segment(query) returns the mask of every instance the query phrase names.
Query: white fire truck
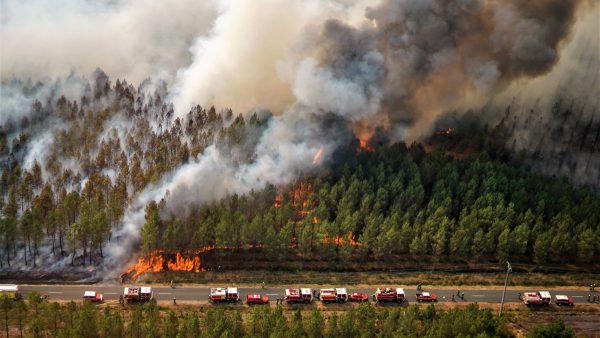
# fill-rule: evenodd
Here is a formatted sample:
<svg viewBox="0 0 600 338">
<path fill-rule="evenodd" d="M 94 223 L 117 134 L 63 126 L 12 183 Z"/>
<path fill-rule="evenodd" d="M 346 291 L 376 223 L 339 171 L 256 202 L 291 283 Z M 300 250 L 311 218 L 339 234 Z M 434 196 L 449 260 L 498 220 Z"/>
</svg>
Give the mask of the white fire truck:
<svg viewBox="0 0 600 338">
<path fill-rule="evenodd" d="M 209 297 L 209 301 L 215 303 L 228 302 L 232 302 L 232 303 L 236 302 L 240 300 L 239 292 L 237 287 L 221 287 L 217 288 L 211 288 Z"/>
<path fill-rule="evenodd" d="M 285 301 L 290 304 L 293 303 L 305 303 L 307 304 L 312 302 L 313 297 L 311 288 L 301 288 L 297 289 L 285 289 Z"/>
<path fill-rule="evenodd" d="M 348 301 L 348 294 L 346 288 L 332 288 L 330 289 L 320 289 L 319 296 L 320 300 L 324 303 L 329 303 L 333 302 L 342 303 Z"/>
<path fill-rule="evenodd" d="M 124 290 L 123 299 L 127 302 L 145 302 L 149 301 L 153 299 L 153 293 L 151 287 L 139 287 L 125 287 Z"/>
<path fill-rule="evenodd" d="M 523 298 L 523 303 L 526 305 L 531 307 L 536 306 L 546 306 L 550 305 L 551 300 L 551 296 L 549 292 L 547 291 L 541 291 L 537 292 L 534 292 L 524 293 Z"/>
</svg>

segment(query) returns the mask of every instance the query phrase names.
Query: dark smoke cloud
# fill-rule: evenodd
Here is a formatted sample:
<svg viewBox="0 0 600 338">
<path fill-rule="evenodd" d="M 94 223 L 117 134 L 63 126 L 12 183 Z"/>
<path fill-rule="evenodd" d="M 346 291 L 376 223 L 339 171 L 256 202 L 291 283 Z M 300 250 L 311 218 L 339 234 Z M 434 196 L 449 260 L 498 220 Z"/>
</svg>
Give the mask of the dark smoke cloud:
<svg viewBox="0 0 600 338">
<path fill-rule="evenodd" d="M 568 0 L 501 1 L 463 0 L 452 1 L 440 0 L 410 1 L 402 0 L 385 0 L 380 5 L 367 10 L 366 16 L 373 23 L 374 29 L 369 28 L 378 42 L 378 50 L 385 56 L 385 77 L 381 80 L 384 94 L 382 109 L 392 123 L 406 123 L 414 125 L 416 129 L 410 136 L 417 137 L 428 128 L 433 117 L 441 112 L 468 103 L 470 96 L 485 100 L 517 78 L 527 76 L 536 76 L 547 72 L 558 60 L 558 47 L 560 42 L 567 37 L 575 20 L 575 11 L 579 2 Z"/>
</svg>

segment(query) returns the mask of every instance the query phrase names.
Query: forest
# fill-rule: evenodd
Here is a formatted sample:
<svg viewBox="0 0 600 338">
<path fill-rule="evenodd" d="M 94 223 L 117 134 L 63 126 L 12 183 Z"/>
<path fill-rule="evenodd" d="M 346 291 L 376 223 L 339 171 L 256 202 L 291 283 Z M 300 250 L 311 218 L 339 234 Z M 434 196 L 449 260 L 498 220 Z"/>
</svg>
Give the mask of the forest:
<svg viewBox="0 0 600 338">
<path fill-rule="evenodd" d="M 68 260 L 70 265 L 101 264 L 103 256 L 102 248 L 109 240 L 119 240 L 112 237 L 132 199 L 150 184 L 158 182 L 162 175 L 186 163 L 210 145 L 218 146 L 223 153 L 234 152 L 242 146 L 250 147 L 268 117 L 254 114 L 245 119 L 242 115 L 234 116 L 231 110 L 217 112 L 213 106 L 207 110 L 199 106 L 193 107 L 184 122 L 172 118 L 173 107 L 166 102 L 164 88 L 155 88 L 148 83 L 143 83 L 136 89 L 125 81 L 117 80 L 113 86 L 105 73 L 98 69 L 91 84 L 78 78 L 69 80 L 81 88 L 81 96 L 70 101 L 62 94 L 60 82 L 35 84 L 15 82 L 10 84 L 29 97 L 37 97 L 40 92 L 49 91 L 55 94 L 44 101 L 33 100 L 30 114 L 18 121 L 10 120 L 0 128 L 0 232 L 1 241 L 0 267 L 50 265 L 58 261 Z"/>
<path fill-rule="evenodd" d="M 332 162 L 310 173 L 299 173 L 298 180 L 282 186 L 269 185 L 242 195 L 232 194 L 211 204 L 186 206 L 187 213 L 174 213 L 165 207 L 165 197 L 146 204 L 139 248 L 145 253 L 164 252 L 191 254 L 213 248 L 256 255 L 259 251 L 280 261 L 291 255 L 306 260 L 361 261 L 397 258 L 431 257 L 487 262 L 515 261 L 542 264 L 591 264 L 600 257 L 600 200 L 596 190 L 585 186 L 574 186 L 567 178 L 543 176 L 514 163 L 501 138 L 503 131 L 500 124 L 496 129 L 479 128 L 462 134 L 449 129 L 436 132 L 426 143 L 390 143 L 380 134 L 365 144 L 356 139 L 334 153 Z M 0 130 L 0 269 L 43 268 L 59 263 L 63 266 L 102 265 L 106 243 L 119 243 L 118 230 L 123 227 L 123 217 L 135 199 L 177 169 L 194 161 L 211 146 L 235 163 L 251 163 L 259 137 L 273 116 L 261 111 L 235 115 L 232 111 L 194 106 L 184 118 L 175 117 L 165 84 L 145 82 L 136 88 L 122 79 L 113 83 L 99 68 L 91 81 L 70 78 L 70 87 L 80 87 L 76 94 L 65 92 L 66 83 L 14 83 L 9 84 L 33 101 L 28 115 L 18 120 L 7 120 Z"/>
<path fill-rule="evenodd" d="M 600 212 L 600 200 L 594 190 L 573 187 L 567 180 L 550 178 L 528 173 L 483 153 L 464 157 L 449 156 L 439 150 L 428 153 L 419 143 L 408 147 L 400 143 L 369 152 L 363 152 L 319 175 L 305 178 L 286 187 L 269 187 L 245 196 L 234 195 L 211 205 L 203 206 L 186 218 L 174 216 L 161 217 L 160 204 L 150 203 L 146 209 L 146 221 L 142 230 L 142 245 L 144 250 L 189 251 L 206 247 L 239 248 L 251 254 L 256 250 L 266 251 L 268 258 L 285 259 L 291 252 L 305 259 L 344 261 L 388 260 L 400 256 L 417 257 L 430 256 L 479 261 L 553 263 L 590 263 L 600 258 Z"/>
<path fill-rule="evenodd" d="M 377 308 L 365 303 L 341 312 L 326 312 L 315 309 L 308 311 L 285 309 L 281 306 L 271 307 L 255 307 L 248 309 L 215 307 L 199 308 L 164 308 L 153 302 L 143 305 L 128 306 L 124 308 L 111 306 L 97 307 L 88 302 L 80 303 L 71 302 L 64 304 L 44 300 L 33 292 L 26 300 L 15 301 L 6 297 L 0 299 L 1 331 L 11 336 L 46 337 L 157 337 L 173 338 L 228 337 L 395 337 L 401 336 L 420 337 L 510 337 L 514 335 L 509 329 L 507 320 L 498 318 L 490 309 L 484 309 L 472 304 L 464 308 L 437 309 L 433 306 L 423 307 L 412 305 L 407 307 Z M 539 325 L 530 330 L 528 337 L 575 337 L 574 332 L 560 321 L 549 325 Z"/>
</svg>

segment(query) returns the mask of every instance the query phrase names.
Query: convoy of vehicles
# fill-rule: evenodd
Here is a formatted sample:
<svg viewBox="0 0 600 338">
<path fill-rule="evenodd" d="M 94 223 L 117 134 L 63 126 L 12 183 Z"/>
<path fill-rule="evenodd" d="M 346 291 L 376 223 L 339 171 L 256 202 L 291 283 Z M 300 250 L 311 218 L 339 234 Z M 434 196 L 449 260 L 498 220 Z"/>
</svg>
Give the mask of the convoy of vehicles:
<svg viewBox="0 0 600 338">
<path fill-rule="evenodd" d="M 291 288 L 283 290 L 285 295 L 283 299 L 277 298 L 278 304 L 284 301 L 289 304 L 296 303 L 310 304 L 315 297 L 325 304 L 332 303 L 359 302 L 368 302 L 369 298 L 367 294 L 359 292 L 353 292 L 349 294 L 346 288 L 323 288 L 317 291 L 309 288 Z M 565 295 L 554 295 L 554 301 L 549 291 L 538 291 L 536 292 L 526 292 L 522 296 L 519 292 L 519 299 L 526 305 L 530 307 L 539 306 L 549 306 L 553 301 L 556 306 L 574 306 L 574 301 L 572 297 Z M 403 288 L 387 288 L 377 288 L 372 298 L 375 303 L 402 303 L 407 301 Z M 123 295 L 119 297 L 120 300 L 128 303 L 149 301 L 153 299 L 153 292 L 151 287 L 143 287 L 133 286 L 124 288 Z M 210 289 L 209 301 L 213 303 L 220 303 L 224 302 L 233 303 L 240 301 L 240 293 L 237 287 L 219 287 Z M 6 295 L 14 299 L 20 299 L 22 296 L 17 285 L 0 285 L 0 296 Z M 246 299 L 246 304 L 251 305 L 269 304 L 269 296 L 262 294 L 247 294 Z M 104 294 L 89 290 L 84 292 L 83 299 L 94 303 L 101 303 L 104 299 Z M 438 302 L 437 297 L 434 293 L 418 291 L 416 297 L 416 302 Z"/>
<path fill-rule="evenodd" d="M 348 301 L 348 294 L 346 288 L 330 288 L 328 289 L 320 289 L 319 296 L 320 300 L 324 303 L 332 303 L 330 302 L 344 303 Z"/>
<path fill-rule="evenodd" d="M 240 296 L 237 287 L 221 287 L 217 288 L 211 288 L 209 297 L 209 301 L 216 303 L 227 302 L 234 303 L 240 300 Z"/>
<path fill-rule="evenodd" d="M 269 300 L 268 296 L 264 295 L 256 294 L 248 294 L 246 298 L 246 303 L 249 305 L 259 305 L 268 304 Z"/>
<path fill-rule="evenodd" d="M 100 293 L 93 291 L 85 291 L 83 296 L 84 300 L 89 301 L 95 303 L 101 303 L 103 300 L 103 295 Z"/>
<path fill-rule="evenodd" d="M 2 284 L 4 285 L 0 285 L 0 296 L 5 295 L 9 297 L 10 298 L 16 299 L 20 299 L 21 298 L 21 294 L 20 294 L 18 285 L 10 284 Z"/>
<path fill-rule="evenodd" d="M 124 301 L 129 303 L 136 302 L 145 302 L 149 301 L 153 299 L 153 293 L 151 287 L 140 287 L 134 286 L 136 287 L 125 287 L 124 290 L 123 297 Z"/>
<path fill-rule="evenodd" d="M 551 301 L 551 296 L 549 292 L 545 291 L 541 291 L 537 292 L 532 292 L 524 293 L 523 297 L 522 298 L 524 304 L 530 307 L 539 306 L 546 306 L 550 305 Z"/>
<path fill-rule="evenodd" d="M 313 298 L 312 290 L 309 288 L 300 288 L 296 289 L 285 289 L 285 296 L 284 300 L 289 304 L 296 303 L 303 303 L 307 304 L 312 302 Z"/>
<path fill-rule="evenodd" d="M 378 288 L 373 296 L 373 300 L 377 303 L 392 302 L 397 302 L 401 303 L 405 301 L 405 294 L 403 288 L 391 288 Z"/>
</svg>

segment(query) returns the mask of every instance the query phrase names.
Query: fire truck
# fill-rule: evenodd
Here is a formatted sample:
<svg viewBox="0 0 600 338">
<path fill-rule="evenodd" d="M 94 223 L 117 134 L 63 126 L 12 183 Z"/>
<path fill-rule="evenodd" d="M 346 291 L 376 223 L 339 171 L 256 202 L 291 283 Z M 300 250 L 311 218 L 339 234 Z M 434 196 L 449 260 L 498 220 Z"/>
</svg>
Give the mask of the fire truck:
<svg viewBox="0 0 600 338">
<path fill-rule="evenodd" d="M 339 303 L 343 303 L 347 301 L 348 301 L 348 294 L 346 288 L 337 288 L 333 289 L 320 289 L 319 297 L 322 302 L 325 303 L 335 302 Z"/>
<path fill-rule="evenodd" d="M 234 303 L 240 300 L 239 292 L 237 287 L 223 287 L 221 288 L 211 288 L 209 300 L 214 303 L 229 302 Z"/>
<path fill-rule="evenodd" d="M 124 290 L 123 299 L 127 302 L 145 302 L 149 301 L 153 299 L 153 293 L 151 287 L 125 287 Z"/>
<path fill-rule="evenodd" d="M 427 292 L 423 292 L 421 293 L 417 293 L 416 296 L 416 301 L 419 302 L 437 302 L 437 298 L 436 294 L 434 294 Z"/>
<path fill-rule="evenodd" d="M 0 296 L 6 295 L 10 298 L 17 300 L 21 298 L 21 294 L 20 294 L 18 285 L 10 284 L 3 284 L 5 285 L 0 285 Z"/>
<path fill-rule="evenodd" d="M 390 302 L 397 302 L 401 303 L 405 301 L 405 294 L 403 288 L 378 288 L 373 296 L 373 300 L 377 303 Z"/>
<path fill-rule="evenodd" d="M 574 306 L 574 303 L 573 298 L 565 295 L 555 295 L 555 297 L 554 301 L 557 306 Z"/>
<path fill-rule="evenodd" d="M 103 295 L 100 293 L 93 291 L 85 291 L 84 294 L 83 299 L 84 297 L 84 301 L 89 301 L 95 303 L 101 303 L 103 300 Z"/>
<path fill-rule="evenodd" d="M 551 300 L 551 296 L 549 292 L 545 291 L 538 291 L 540 292 L 536 292 L 524 293 L 523 298 L 523 303 L 528 306 L 532 307 L 533 306 L 547 306 L 550 304 Z"/>
<path fill-rule="evenodd" d="M 268 296 L 264 295 L 256 294 L 249 294 L 246 299 L 246 303 L 249 305 L 257 305 L 268 304 L 269 300 Z"/>
<path fill-rule="evenodd" d="M 295 303 L 304 303 L 306 304 L 311 303 L 313 298 L 312 291 L 310 288 L 300 288 L 298 289 L 285 289 L 285 300 L 288 304 Z"/>
</svg>

